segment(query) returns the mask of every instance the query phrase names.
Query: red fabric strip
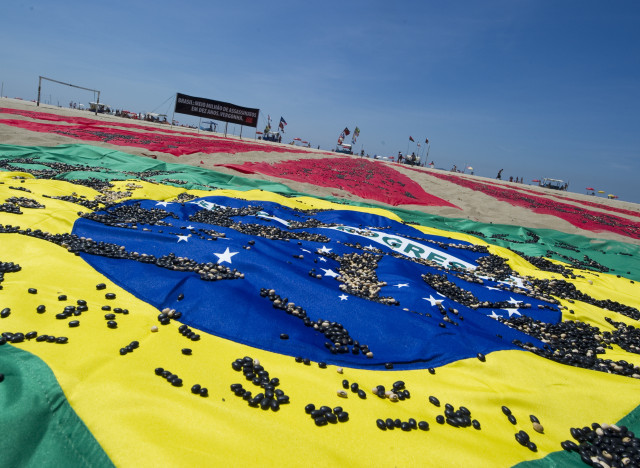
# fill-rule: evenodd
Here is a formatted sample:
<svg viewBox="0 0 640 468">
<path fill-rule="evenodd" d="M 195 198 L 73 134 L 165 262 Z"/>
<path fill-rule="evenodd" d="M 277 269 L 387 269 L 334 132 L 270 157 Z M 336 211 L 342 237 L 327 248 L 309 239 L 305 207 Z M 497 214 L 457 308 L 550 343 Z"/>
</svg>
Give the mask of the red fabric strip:
<svg viewBox="0 0 640 468">
<path fill-rule="evenodd" d="M 273 164 L 263 163 L 245 163 L 240 165 L 232 164 L 220 165 L 244 173 L 260 173 L 266 175 L 333 188 L 339 188 L 365 199 L 380 201 L 395 206 L 409 204 L 431 206 L 447 206 L 459 208 L 454 204 L 425 192 L 419 184 L 387 165 L 367 159 L 347 158 L 333 158 L 311 159 L 296 161 L 291 160 Z"/>
<path fill-rule="evenodd" d="M 148 132 L 137 132 L 121 129 L 115 129 L 108 126 L 98 125 L 93 120 L 91 125 L 82 124 L 72 125 L 49 124 L 13 119 L 0 119 L 0 123 L 32 131 L 58 134 L 85 141 L 100 141 L 116 145 L 140 147 L 153 151 L 166 153 L 178 156 L 200 152 L 209 154 L 216 153 L 224 153 L 233 154 L 252 151 L 283 153 L 307 153 L 307 151 L 291 146 L 285 147 L 254 142 L 250 142 L 208 135 L 199 137 L 194 135 L 189 136 L 171 135 Z"/>
<path fill-rule="evenodd" d="M 529 209 L 535 213 L 551 215 L 562 219 L 579 228 L 596 232 L 608 231 L 636 239 L 640 239 L 640 223 L 621 217 L 587 209 L 567 203 L 556 201 L 543 197 L 525 193 L 531 191 L 526 189 L 520 190 L 507 187 L 489 182 L 483 183 L 474 181 L 458 176 L 428 171 L 418 171 L 434 177 L 483 193 L 499 200 L 507 202 L 513 205 Z"/>
</svg>

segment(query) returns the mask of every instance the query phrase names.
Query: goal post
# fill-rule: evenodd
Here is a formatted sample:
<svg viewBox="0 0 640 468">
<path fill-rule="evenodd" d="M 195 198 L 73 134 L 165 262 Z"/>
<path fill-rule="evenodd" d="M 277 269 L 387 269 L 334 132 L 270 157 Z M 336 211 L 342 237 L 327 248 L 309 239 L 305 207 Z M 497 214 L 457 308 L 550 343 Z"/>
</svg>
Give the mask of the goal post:
<svg viewBox="0 0 640 468">
<path fill-rule="evenodd" d="M 95 114 L 97 115 L 98 108 L 100 96 L 100 91 L 98 90 L 87 88 L 72 84 L 63 82 L 42 76 L 39 76 L 38 92 L 37 97 L 37 106 L 41 105 L 40 104 L 41 88 L 43 79 L 63 85 L 69 86 L 75 88 L 90 91 L 97 93 L 97 100 L 95 110 Z"/>
</svg>

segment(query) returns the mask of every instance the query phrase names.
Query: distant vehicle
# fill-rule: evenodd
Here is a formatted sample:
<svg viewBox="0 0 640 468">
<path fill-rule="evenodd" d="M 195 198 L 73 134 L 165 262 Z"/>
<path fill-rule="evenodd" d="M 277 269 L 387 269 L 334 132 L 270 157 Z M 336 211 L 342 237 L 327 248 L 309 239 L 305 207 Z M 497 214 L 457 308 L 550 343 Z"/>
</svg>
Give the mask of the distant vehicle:
<svg viewBox="0 0 640 468">
<path fill-rule="evenodd" d="M 282 138 L 280 132 L 265 131 L 263 135 L 262 139 L 266 141 L 279 142 L 281 142 Z"/>
<path fill-rule="evenodd" d="M 353 154 L 352 147 L 352 145 L 348 144 L 338 144 L 335 150 L 335 152 L 339 153 L 348 154 Z"/>
<path fill-rule="evenodd" d="M 551 189 L 558 190 L 566 191 L 568 187 L 568 183 L 562 180 L 550 178 L 544 178 L 539 182 L 539 186 L 542 187 Z"/>
<path fill-rule="evenodd" d="M 110 113 L 111 111 L 110 107 L 104 103 L 100 103 L 90 102 L 89 105 L 90 105 L 89 110 L 92 112 L 96 112 L 97 109 L 97 113 Z"/>
<path fill-rule="evenodd" d="M 118 115 L 124 118 L 137 119 L 139 118 L 138 114 L 134 112 L 126 110 L 122 110 Z"/>
<path fill-rule="evenodd" d="M 417 155 L 413 154 L 406 154 L 408 155 L 404 156 L 403 163 L 406 164 L 410 165 L 419 166 L 420 164 L 420 159 Z"/>
<path fill-rule="evenodd" d="M 168 123 L 166 114 L 151 113 L 147 113 L 145 116 L 145 120 L 152 122 L 161 123 Z"/>
</svg>

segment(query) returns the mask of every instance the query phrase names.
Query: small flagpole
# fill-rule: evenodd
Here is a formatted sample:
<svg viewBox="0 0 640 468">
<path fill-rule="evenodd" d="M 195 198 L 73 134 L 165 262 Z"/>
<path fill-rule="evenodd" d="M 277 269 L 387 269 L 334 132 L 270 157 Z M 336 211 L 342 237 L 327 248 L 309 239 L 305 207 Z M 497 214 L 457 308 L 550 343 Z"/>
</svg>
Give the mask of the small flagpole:
<svg viewBox="0 0 640 468">
<path fill-rule="evenodd" d="M 174 109 L 172 115 L 171 123 L 170 128 L 174 127 L 173 126 L 175 115 L 175 106 L 174 104 Z M 177 94 L 176 92 L 175 102 L 177 103 Z"/>
</svg>

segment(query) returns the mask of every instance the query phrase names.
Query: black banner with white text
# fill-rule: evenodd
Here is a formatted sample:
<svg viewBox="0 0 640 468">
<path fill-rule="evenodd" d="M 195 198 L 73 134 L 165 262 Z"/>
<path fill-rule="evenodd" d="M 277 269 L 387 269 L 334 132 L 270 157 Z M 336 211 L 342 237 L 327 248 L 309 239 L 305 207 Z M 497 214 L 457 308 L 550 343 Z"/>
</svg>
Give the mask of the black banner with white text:
<svg viewBox="0 0 640 468">
<path fill-rule="evenodd" d="M 253 127 L 257 127 L 259 111 L 259 109 L 249 108 L 238 106 L 230 103 L 195 97 L 177 93 L 175 108 L 175 112 L 195 116 Z"/>
</svg>

